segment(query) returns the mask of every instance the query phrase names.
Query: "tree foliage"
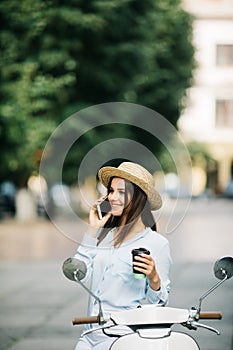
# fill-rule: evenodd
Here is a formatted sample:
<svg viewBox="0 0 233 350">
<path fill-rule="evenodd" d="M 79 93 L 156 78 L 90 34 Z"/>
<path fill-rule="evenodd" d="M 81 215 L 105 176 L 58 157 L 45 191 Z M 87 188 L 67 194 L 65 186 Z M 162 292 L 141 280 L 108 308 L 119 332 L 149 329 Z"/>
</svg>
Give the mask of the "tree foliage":
<svg viewBox="0 0 233 350">
<path fill-rule="evenodd" d="M 0 142 L 1 150 L 0 159 L 1 165 L 0 180 L 7 178 L 23 183 L 31 172 L 37 169 L 41 152 L 49 135 L 59 123 L 78 110 L 90 105 L 115 101 L 122 101 L 144 105 L 160 113 L 175 125 L 181 111 L 186 89 L 190 86 L 194 64 L 193 59 L 193 47 L 191 42 L 192 18 L 181 7 L 180 0 L 72 0 L 68 1 L 62 0 L 2 0 L 0 4 L 0 20 L 1 30 L 0 34 L 1 52 L 0 65 L 1 75 L 0 98 Z M 90 148 L 94 141 L 90 135 L 83 139 L 83 149 Z M 134 131 L 134 138 L 146 141 L 149 137 Z M 104 128 L 101 138 L 109 138 L 108 128 Z M 156 142 L 151 139 L 152 151 L 156 153 Z M 132 136 L 132 130 L 125 128 L 125 136 Z M 76 158 L 76 164 L 84 156 L 80 153 Z M 73 181 L 68 175 L 67 181 Z"/>
</svg>

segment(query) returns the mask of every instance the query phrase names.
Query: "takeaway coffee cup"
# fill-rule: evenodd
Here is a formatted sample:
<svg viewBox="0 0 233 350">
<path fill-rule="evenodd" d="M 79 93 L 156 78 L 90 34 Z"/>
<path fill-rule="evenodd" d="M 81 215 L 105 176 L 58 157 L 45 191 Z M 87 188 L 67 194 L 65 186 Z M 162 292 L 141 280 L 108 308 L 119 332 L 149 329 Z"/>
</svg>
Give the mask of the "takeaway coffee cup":
<svg viewBox="0 0 233 350">
<path fill-rule="evenodd" d="M 150 255 L 150 251 L 145 248 L 136 248 L 138 249 L 133 249 L 131 253 L 132 253 L 132 254 L 133 261 L 137 261 L 135 259 L 135 256 L 139 256 L 143 254 L 145 254 Z M 135 278 L 144 278 L 146 277 L 145 274 L 134 269 L 134 265 L 133 267 L 133 273 Z"/>
</svg>

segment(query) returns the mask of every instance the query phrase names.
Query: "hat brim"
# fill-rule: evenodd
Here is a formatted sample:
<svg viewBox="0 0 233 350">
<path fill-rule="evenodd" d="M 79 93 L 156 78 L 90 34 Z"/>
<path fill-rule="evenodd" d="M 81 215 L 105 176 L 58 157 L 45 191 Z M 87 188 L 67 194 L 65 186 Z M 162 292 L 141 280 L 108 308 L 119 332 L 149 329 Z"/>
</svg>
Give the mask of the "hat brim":
<svg viewBox="0 0 233 350">
<path fill-rule="evenodd" d="M 142 179 L 138 178 L 140 177 L 135 176 L 128 172 L 115 167 L 107 166 L 109 167 L 104 167 L 99 170 L 98 175 L 101 182 L 105 187 L 108 187 L 109 182 L 112 177 L 117 177 L 125 179 L 135 184 L 143 190 L 146 194 L 148 198 L 151 208 L 151 210 L 156 210 L 160 209 L 162 205 L 162 201 L 161 197 L 154 187 L 151 186 Z"/>
</svg>

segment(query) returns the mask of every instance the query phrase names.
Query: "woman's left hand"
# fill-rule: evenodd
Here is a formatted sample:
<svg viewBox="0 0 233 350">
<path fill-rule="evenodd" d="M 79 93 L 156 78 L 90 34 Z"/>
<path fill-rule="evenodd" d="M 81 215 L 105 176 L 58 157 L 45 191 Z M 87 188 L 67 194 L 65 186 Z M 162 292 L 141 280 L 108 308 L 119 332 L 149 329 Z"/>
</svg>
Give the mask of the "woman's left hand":
<svg viewBox="0 0 233 350">
<path fill-rule="evenodd" d="M 153 290 L 157 290 L 156 291 L 160 289 L 160 278 L 157 272 L 154 260 L 150 255 L 143 254 L 139 256 L 135 256 L 136 261 L 132 264 L 134 264 L 135 271 L 136 270 L 145 274 L 149 281 L 150 286 Z"/>
</svg>

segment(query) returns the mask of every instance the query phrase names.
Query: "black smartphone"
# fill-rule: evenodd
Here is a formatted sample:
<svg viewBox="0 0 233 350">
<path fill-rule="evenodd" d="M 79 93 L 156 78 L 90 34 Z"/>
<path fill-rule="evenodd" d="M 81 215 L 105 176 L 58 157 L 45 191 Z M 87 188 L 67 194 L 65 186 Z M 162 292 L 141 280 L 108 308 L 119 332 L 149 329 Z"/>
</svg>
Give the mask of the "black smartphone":
<svg viewBox="0 0 233 350">
<path fill-rule="evenodd" d="M 102 201 L 104 202 L 102 202 L 98 205 L 97 206 L 98 215 L 100 220 L 111 210 L 111 207 L 107 197 Z"/>
</svg>

